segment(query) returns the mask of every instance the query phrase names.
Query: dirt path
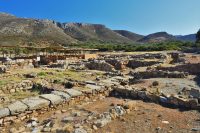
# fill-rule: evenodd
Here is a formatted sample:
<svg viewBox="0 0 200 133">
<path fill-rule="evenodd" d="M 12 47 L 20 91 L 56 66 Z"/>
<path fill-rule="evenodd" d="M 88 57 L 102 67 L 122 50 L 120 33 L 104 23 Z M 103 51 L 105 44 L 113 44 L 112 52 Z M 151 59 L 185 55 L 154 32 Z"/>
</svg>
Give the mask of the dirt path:
<svg viewBox="0 0 200 133">
<path fill-rule="evenodd" d="M 121 119 L 117 119 L 101 129 L 100 129 L 95 133 L 104 133 L 108 132 L 115 133 L 153 133 L 157 132 L 162 133 L 170 133 L 181 132 L 185 133 L 192 132 L 191 130 L 197 126 L 200 117 L 200 113 L 196 111 L 185 111 L 181 112 L 180 110 L 167 108 L 161 106 L 153 103 L 145 103 L 141 101 L 137 101 L 136 108 L 136 109 L 129 114 L 125 116 Z M 109 102 L 109 98 L 104 101 L 105 102 Z M 113 98 L 110 99 L 114 100 Z M 200 126 L 200 121 L 199 124 Z"/>
<path fill-rule="evenodd" d="M 41 115 L 35 116 L 39 121 L 38 126 L 32 129 L 26 128 L 26 131 L 32 131 L 36 130 L 40 131 L 43 127 L 44 121 L 50 119 L 54 120 L 55 125 L 52 127 L 55 129 L 62 129 L 68 124 L 65 122 L 63 122 L 63 118 L 73 118 L 72 124 L 70 123 L 72 127 L 80 126 L 84 128 L 85 130 L 89 131 L 88 133 L 92 132 L 97 133 L 153 133 L 157 133 L 155 132 L 162 133 L 184 133 L 193 132 L 192 129 L 200 125 L 200 113 L 197 111 L 181 111 L 177 109 L 172 109 L 168 108 L 152 103 L 146 103 L 139 100 L 135 101 L 136 102 L 135 109 L 128 114 L 125 115 L 112 121 L 107 125 L 102 128 L 95 130 L 86 123 L 84 122 L 88 117 L 91 112 L 98 114 L 109 111 L 109 109 L 115 105 L 122 104 L 126 99 L 120 99 L 112 97 L 108 97 L 101 100 L 95 100 L 84 102 L 80 104 L 67 107 L 63 107 L 58 109 Z M 22 123 L 15 124 L 16 129 L 21 126 L 27 127 L 26 126 L 26 122 Z M 65 112 L 63 114 L 62 111 L 64 108 Z"/>
</svg>

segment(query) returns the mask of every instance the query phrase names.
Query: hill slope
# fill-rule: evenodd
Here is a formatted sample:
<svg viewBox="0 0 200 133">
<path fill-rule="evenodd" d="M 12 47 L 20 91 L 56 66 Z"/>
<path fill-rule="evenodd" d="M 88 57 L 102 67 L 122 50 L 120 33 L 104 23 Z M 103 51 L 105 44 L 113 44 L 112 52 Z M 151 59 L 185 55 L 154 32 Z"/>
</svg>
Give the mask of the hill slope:
<svg viewBox="0 0 200 133">
<path fill-rule="evenodd" d="M 136 42 L 143 38 L 145 36 L 137 34 L 129 31 L 123 30 L 114 30 L 114 31 L 127 38 L 135 42 Z"/>
<path fill-rule="evenodd" d="M 115 32 L 103 25 L 99 24 L 93 24 L 75 23 L 63 23 L 65 24 L 60 24 L 60 27 L 63 28 L 66 34 L 69 35 L 74 38 L 80 41 L 94 41 L 107 42 L 124 43 L 130 43 L 133 41 Z"/>
<path fill-rule="evenodd" d="M 156 43 L 166 41 L 178 40 L 185 41 L 195 41 L 195 34 L 188 35 L 184 36 L 174 36 L 169 34 L 165 32 L 159 32 L 145 36 L 134 33 L 124 30 L 112 30 L 103 25 L 99 24 L 74 23 L 61 23 L 49 20 L 30 19 L 26 18 L 19 18 L 9 14 L 4 13 L 0 13 L 0 45 L 18 45 L 41 46 L 45 46 L 54 45 L 52 46 L 60 45 L 67 46 L 70 44 L 77 44 L 83 42 L 99 42 L 95 44 L 103 42 L 117 44 L 127 44 L 144 43 Z"/>
<path fill-rule="evenodd" d="M 160 42 L 169 41 L 176 40 L 176 36 L 175 38 L 174 36 L 169 34 L 166 32 L 159 32 L 155 33 L 148 35 L 143 38 L 139 40 L 139 42 L 146 43 L 156 43 Z"/>
<path fill-rule="evenodd" d="M 40 44 L 41 47 L 41 45 L 60 44 L 65 44 L 76 43 L 77 41 L 78 40 L 74 39 L 68 35 L 65 34 L 63 30 L 56 26 L 57 25 L 53 22 L 55 21 L 44 20 L 28 19 L 22 18 L 18 18 L 14 16 L 8 14 L 2 13 L 0 13 L 0 44 L 5 45 L 14 45 L 18 44 L 21 45 L 25 45 L 29 44 L 36 45 Z"/>
<path fill-rule="evenodd" d="M 183 35 L 179 36 L 176 36 L 177 39 L 181 41 L 186 41 L 195 42 L 196 40 L 196 34 L 188 34 L 190 35 L 185 35 L 181 36 Z"/>
</svg>

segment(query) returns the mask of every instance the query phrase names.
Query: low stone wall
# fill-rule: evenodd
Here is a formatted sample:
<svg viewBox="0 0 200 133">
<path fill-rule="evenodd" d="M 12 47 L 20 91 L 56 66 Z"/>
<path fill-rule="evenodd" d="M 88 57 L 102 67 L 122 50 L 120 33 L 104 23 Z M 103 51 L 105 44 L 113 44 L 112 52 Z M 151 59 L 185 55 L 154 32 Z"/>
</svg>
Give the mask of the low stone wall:
<svg viewBox="0 0 200 133">
<path fill-rule="evenodd" d="M 111 64 L 104 62 L 106 61 L 92 61 L 90 62 L 85 64 L 86 68 L 90 69 L 91 70 L 97 70 L 111 72 L 115 71 L 114 66 L 110 65 Z"/>
<path fill-rule="evenodd" d="M 50 68 L 54 68 L 67 69 L 69 64 L 70 63 L 66 60 L 60 60 L 55 63 L 51 63 L 47 66 Z"/>
<path fill-rule="evenodd" d="M 129 67 L 133 69 L 140 67 L 149 66 L 151 66 L 157 64 L 162 63 L 164 62 L 154 61 L 145 61 L 133 60 L 129 60 L 128 65 L 127 63 L 127 67 Z"/>
<path fill-rule="evenodd" d="M 23 69 L 34 68 L 33 63 L 33 61 L 29 59 L 15 59 L 17 60 L 13 60 L 5 62 L 4 63 L 7 67 L 7 68 L 11 69 L 9 68 L 16 69 L 20 69 L 18 68 Z"/>
<path fill-rule="evenodd" d="M 105 61 L 113 66 L 115 66 L 113 67 L 117 70 L 122 70 L 126 69 L 126 66 L 127 62 L 126 61 L 122 61 L 114 59 L 109 59 L 105 60 Z"/>
<path fill-rule="evenodd" d="M 41 114 L 45 113 L 46 111 L 53 110 L 58 107 L 61 106 L 74 104 L 82 101 L 87 98 L 94 98 L 94 97 L 98 98 L 101 96 L 108 96 L 110 90 L 107 88 L 101 88 L 100 90 L 96 89 L 91 90 L 90 93 L 84 91 L 80 91 L 73 89 L 67 89 L 64 91 L 53 91 L 49 94 L 44 94 L 39 96 L 27 98 L 22 100 L 15 101 L 15 102 L 3 108 L 0 108 L 0 125 L 3 126 L 10 124 L 16 121 L 22 121 L 25 119 L 30 117 L 30 115 L 34 113 Z"/>
<path fill-rule="evenodd" d="M 183 72 L 179 72 L 175 71 L 175 72 L 164 71 L 154 70 L 155 71 L 151 71 L 137 72 L 130 72 L 130 76 L 131 75 L 136 79 L 141 79 L 156 78 L 186 78 L 188 75 L 188 73 Z"/>
<path fill-rule="evenodd" d="M 163 105 L 168 106 L 179 108 L 186 108 L 191 109 L 200 110 L 200 101 L 199 103 L 198 98 L 187 98 L 189 99 L 181 98 L 183 97 L 177 95 L 165 96 L 161 94 L 154 94 L 147 91 L 143 91 L 130 88 L 120 87 L 113 87 L 113 90 L 110 95 L 113 96 L 128 98 L 133 99 L 140 99 L 145 101 L 158 103 Z"/>
<path fill-rule="evenodd" d="M 133 55 L 130 57 L 135 58 L 139 58 L 152 59 L 166 59 L 167 57 L 167 55 L 162 53 L 147 53 L 145 54 Z"/>
<path fill-rule="evenodd" d="M 25 91 L 30 90 L 33 86 L 33 82 L 29 80 L 24 80 L 19 83 L 10 83 L 7 85 L 0 87 L 0 89 L 1 93 L 8 94 L 16 92 Z"/>
<path fill-rule="evenodd" d="M 200 72 L 200 68 L 199 70 L 200 66 L 200 63 L 196 63 L 198 64 L 190 64 L 178 65 L 174 67 L 157 67 L 157 70 L 161 70 L 176 71 L 183 72 L 187 72 L 191 74 L 199 74 Z"/>
</svg>

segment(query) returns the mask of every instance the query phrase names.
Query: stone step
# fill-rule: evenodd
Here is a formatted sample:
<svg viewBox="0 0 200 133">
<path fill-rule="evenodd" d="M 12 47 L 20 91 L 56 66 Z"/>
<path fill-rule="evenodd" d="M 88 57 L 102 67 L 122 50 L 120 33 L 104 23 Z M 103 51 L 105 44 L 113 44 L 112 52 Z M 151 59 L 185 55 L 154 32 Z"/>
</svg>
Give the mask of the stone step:
<svg viewBox="0 0 200 133">
<path fill-rule="evenodd" d="M 52 91 L 51 93 L 55 95 L 61 96 L 63 99 L 67 101 L 70 100 L 71 96 L 70 98 L 70 95 L 64 92 L 58 91 Z"/>
<path fill-rule="evenodd" d="M 67 89 L 66 92 L 67 93 L 72 97 L 75 97 L 83 95 L 84 94 L 80 91 L 73 89 Z"/>
<path fill-rule="evenodd" d="M 65 100 L 61 98 L 63 97 L 57 95 L 51 94 L 42 94 L 44 95 L 40 95 L 39 97 L 50 101 L 51 103 L 51 105 L 56 105 L 61 103 Z"/>
<path fill-rule="evenodd" d="M 38 97 L 32 97 L 24 99 L 23 98 L 22 102 L 27 105 L 29 110 L 33 110 L 40 109 L 46 107 L 48 107 L 50 105 L 50 101 L 48 100 L 43 99 Z"/>
<path fill-rule="evenodd" d="M 13 103 L 8 106 L 8 108 L 10 111 L 11 115 L 14 115 L 25 112 L 28 108 L 28 106 L 20 101 L 17 101 Z"/>
</svg>

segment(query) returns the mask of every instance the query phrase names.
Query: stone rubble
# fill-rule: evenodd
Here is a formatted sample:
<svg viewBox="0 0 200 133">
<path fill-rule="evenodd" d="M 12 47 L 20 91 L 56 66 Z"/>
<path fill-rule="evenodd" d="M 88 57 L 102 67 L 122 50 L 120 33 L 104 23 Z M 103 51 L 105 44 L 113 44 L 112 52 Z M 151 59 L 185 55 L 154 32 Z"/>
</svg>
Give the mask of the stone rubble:
<svg viewBox="0 0 200 133">
<path fill-rule="evenodd" d="M 5 73 L 6 73 L 7 69 L 8 68 L 4 65 L 0 65 L 0 74 Z"/>
</svg>

